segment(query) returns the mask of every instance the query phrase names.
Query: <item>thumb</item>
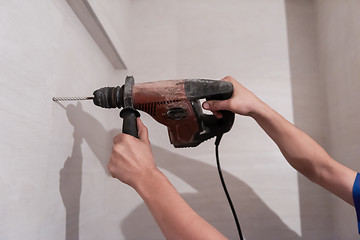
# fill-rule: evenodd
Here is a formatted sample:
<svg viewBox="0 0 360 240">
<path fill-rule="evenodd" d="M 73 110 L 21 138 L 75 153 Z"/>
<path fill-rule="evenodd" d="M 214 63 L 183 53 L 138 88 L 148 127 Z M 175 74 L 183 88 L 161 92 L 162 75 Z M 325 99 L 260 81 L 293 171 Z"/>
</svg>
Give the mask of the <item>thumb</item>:
<svg viewBox="0 0 360 240">
<path fill-rule="evenodd" d="M 228 107 L 228 100 L 212 100 L 208 101 L 205 101 L 202 105 L 204 109 L 212 111 L 229 110 Z"/>
<path fill-rule="evenodd" d="M 140 118 L 139 116 L 137 119 L 138 132 L 139 138 L 139 139 L 143 141 L 149 142 L 148 134 L 148 130 L 147 128 L 143 123 Z"/>
</svg>

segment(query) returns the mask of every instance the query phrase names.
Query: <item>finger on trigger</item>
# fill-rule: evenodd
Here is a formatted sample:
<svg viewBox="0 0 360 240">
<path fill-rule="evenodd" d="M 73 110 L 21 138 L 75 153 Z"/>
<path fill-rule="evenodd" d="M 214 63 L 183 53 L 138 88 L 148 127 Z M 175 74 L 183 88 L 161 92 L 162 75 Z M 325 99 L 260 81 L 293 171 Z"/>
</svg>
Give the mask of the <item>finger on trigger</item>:
<svg viewBox="0 0 360 240">
<path fill-rule="evenodd" d="M 205 101 L 202 105 L 202 106 L 205 110 L 209 110 L 210 107 L 208 102 Z"/>
</svg>

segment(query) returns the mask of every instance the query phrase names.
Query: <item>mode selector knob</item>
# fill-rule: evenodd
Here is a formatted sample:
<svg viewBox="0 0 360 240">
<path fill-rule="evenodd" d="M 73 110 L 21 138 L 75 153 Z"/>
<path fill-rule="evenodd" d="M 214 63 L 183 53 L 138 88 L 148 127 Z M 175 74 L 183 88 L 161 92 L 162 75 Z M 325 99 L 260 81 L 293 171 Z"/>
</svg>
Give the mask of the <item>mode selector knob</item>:
<svg viewBox="0 0 360 240">
<path fill-rule="evenodd" d="M 171 119 L 175 120 L 179 120 L 183 119 L 187 117 L 187 111 L 185 109 L 181 108 L 172 108 L 167 111 L 167 116 Z"/>
</svg>

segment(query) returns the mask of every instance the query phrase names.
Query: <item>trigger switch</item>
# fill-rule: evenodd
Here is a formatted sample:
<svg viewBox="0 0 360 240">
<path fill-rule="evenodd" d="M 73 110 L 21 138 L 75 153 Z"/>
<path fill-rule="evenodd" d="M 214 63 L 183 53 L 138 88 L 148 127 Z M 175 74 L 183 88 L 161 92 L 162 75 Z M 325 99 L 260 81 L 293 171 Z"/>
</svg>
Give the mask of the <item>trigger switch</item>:
<svg viewBox="0 0 360 240">
<path fill-rule="evenodd" d="M 183 119 L 187 117 L 187 111 L 185 109 L 181 108 L 172 108 L 167 111 L 167 116 L 171 119 L 175 120 L 179 120 Z"/>
</svg>

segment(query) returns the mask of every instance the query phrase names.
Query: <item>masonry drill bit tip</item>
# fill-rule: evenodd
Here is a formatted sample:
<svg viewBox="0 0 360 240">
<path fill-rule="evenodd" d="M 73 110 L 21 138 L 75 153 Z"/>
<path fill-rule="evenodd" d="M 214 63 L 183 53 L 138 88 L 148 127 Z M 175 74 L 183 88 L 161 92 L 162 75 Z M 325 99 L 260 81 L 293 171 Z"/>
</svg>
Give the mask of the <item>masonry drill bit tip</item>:
<svg viewBox="0 0 360 240">
<path fill-rule="evenodd" d="M 88 100 L 92 100 L 95 98 L 93 97 L 53 97 L 52 100 L 55 101 L 73 101 Z"/>
</svg>

